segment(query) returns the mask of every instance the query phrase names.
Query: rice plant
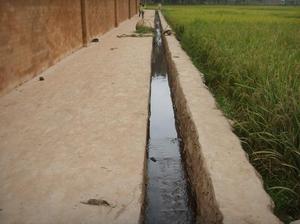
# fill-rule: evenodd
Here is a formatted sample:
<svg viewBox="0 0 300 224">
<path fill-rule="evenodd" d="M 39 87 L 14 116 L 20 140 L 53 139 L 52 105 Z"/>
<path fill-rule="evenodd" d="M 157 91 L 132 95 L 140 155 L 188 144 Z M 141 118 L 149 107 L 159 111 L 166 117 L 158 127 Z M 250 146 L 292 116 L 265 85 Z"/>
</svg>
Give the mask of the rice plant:
<svg viewBox="0 0 300 224">
<path fill-rule="evenodd" d="M 300 7 L 278 7 L 255 6 L 165 6 L 163 12 L 181 42 L 182 47 L 187 52 L 198 69 L 205 74 L 206 83 L 215 96 L 219 106 L 224 112 L 227 117 L 234 121 L 234 130 L 241 140 L 243 147 L 249 155 L 250 161 L 260 173 L 264 180 L 265 188 L 275 202 L 275 213 L 286 222 L 296 219 L 300 219 Z"/>
</svg>

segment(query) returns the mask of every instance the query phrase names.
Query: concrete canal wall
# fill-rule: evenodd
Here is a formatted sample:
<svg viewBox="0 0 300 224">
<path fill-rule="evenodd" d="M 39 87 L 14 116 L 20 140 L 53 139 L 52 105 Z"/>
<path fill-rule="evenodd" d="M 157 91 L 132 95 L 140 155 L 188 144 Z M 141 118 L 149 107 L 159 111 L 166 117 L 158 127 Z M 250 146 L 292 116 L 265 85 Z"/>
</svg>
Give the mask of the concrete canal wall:
<svg viewBox="0 0 300 224">
<path fill-rule="evenodd" d="M 205 85 L 203 81 L 203 75 L 196 68 L 183 50 L 173 34 L 172 36 L 165 36 L 165 43 L 169 68 L 170 82 L 176 109 L 180 132 L 184 143 L 184 152 L 186 160 L 188 173 L 197 201 L 197 207 L 200 223 L 211 224 L 215 223 L 236 224 L 252 224 L 281 223 L 279 219 L 272 213 L 273 204 L 268 194 L 264 191 L 262 181 L 259 175 L 254 168 L 249 162 L 246 154 L 242 148 L 239 140 L 232 130 L 228 121 L 217 107 L 214 98 Z M 162 27 L 169 27 L 161 14 Z"/>
</svg>

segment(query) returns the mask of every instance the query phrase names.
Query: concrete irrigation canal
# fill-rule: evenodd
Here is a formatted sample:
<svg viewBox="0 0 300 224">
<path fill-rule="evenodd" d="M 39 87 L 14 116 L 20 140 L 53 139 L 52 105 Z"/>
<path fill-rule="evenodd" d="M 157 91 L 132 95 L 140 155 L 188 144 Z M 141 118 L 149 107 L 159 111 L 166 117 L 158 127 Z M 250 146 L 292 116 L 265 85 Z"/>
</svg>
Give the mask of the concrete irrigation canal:
<svg viewBox="0 0 300 224">
<path fill-rule="evenodd" d="M 80 223 L 97 224 L 101 223 L 130 224 L 138 223 L 155 224 L 171 223 L 232 224 L 279 224 L 280 222 L 272 212 L 272 202 L 264 190 L 262 181 L 250 164 L 242 148 L 239 140 L 234 134 L 229 123 L 216 106 L 214 99 L 203 82 L 203 75 L 197 70 L 181 47 L 174 35 L 163 36 L 161 28 L 169 27 L 161 13 L 159 20 L 154 11 L 145 11 L 145 23 L 153 24 L 155 18 L 155 37 L 131 37 L 139 18 L 135 16 L 99 37 L 99 41 L 92 43 L 60 61 L 34 78 L 4 95 L 0 99 L 0 224 L 41 224 Z"/>
<path fill-rule="evenodd" d="M 155 36 L 153 40 L 152 65 L 150 104 L 149 135 L 147 150 L 148 157 L 147 164 L 147 181 L 145 205 L 145 223 L 149 224 L 170 223 L 196 223 L 194 203 L 191 194 L 184 165 L 181 156 L 180 146 L 182 145 L 180 138 L 177 132 L 175 118 L 168 79 L 167 68 L 167 63 L 164 51 L 160 21 L 158 13 L 156 13 L 155 22 Z"/>
</svg>

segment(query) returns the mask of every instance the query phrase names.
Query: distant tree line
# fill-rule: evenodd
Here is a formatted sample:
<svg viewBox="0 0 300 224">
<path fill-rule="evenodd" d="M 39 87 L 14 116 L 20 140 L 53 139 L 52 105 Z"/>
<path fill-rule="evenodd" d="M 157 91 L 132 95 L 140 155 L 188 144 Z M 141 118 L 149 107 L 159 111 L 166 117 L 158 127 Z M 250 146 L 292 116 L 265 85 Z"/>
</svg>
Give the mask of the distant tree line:
<svg viewBox="0 0 300 224">
<path fill-rule="evenodd" d="M 253 4 L 272 5 L 300 5 L 300 0 L 144 0 L 145 3 L 153 3 L 172 4 Z"/>
</svg>

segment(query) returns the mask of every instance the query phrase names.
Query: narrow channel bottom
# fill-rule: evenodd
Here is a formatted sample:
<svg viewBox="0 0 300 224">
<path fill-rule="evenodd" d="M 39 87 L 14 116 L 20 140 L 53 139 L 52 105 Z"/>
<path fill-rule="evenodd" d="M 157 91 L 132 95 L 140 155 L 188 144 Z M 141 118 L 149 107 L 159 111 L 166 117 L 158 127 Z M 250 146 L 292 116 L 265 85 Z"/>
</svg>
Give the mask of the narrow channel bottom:
<svg viewBox="0 0 300 224">
<path fill-rule="evenodd" d="M 195 207 L 191 195 L 185 167 L 181 157 L 181 142 L 176 127 L 176 123 L 167 71 L 167 64 L 164 52 L 163 42 L 161 36 L 161 28 L 158 14 L 156 12 L 155 23 L 155 36 L 153 40 L 151 85 L 149 128 L 149 136 L 147 150 L 147 185 L 146 189 L 144 222 L 147 224 L 191 224 L 196 222 L 196 216 Z"/>
<path fill-rule="evenodd" d="M 147 195 L 149 199 L 146 214 L 146 223 L 194 223 L 192 210 L 190 209 L 188 188 L 185 176 L 184 168 L 182 165 L 179 149 L 180 145 L 178 139 L 170 139 L 154 139 L 149 141 L 149 147 L 148 176 L 152 179 L 148 183 L 148 190 Z M 156 160 L 151 160 L 151 158 Z"/>
</svg>

